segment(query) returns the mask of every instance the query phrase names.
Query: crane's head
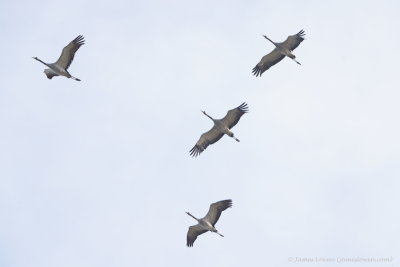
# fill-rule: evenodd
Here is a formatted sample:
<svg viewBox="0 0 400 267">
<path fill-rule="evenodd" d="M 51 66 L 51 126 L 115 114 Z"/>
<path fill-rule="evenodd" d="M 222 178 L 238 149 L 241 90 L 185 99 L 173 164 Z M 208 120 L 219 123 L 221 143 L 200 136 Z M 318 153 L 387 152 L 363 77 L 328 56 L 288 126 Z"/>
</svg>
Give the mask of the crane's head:
<svg viewBox="0 0 400 267">
<path fill-rule="evenodd" d="M 201 112 L 205 115 L 207 115 L 205 111 L 201 110 Z"/>
</svg>

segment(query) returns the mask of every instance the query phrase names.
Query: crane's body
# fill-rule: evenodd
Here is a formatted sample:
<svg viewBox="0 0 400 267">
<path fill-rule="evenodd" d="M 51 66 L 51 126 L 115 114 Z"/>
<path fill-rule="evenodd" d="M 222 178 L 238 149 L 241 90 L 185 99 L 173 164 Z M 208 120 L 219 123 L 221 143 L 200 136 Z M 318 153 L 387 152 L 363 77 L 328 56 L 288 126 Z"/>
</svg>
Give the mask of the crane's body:
<svg viewBox="0 0 400 267">
<path fill-rule="evenodd" d="M 71 78 L 77 81 L 81 80 L 71 75 L 68 71 L 68 69 L 72 62 L 74 58 L 76 52 L 84 43 L 84 37 L 81 35 L 79 35 L 64 48 L 58 60 L 54 63 L 48 63 L 44 62 L 36 57 L 32 57 L 36 60 L 47 66 L 49 68 L 44 70 L 44 72 L 49 80 L 56 76 L 64 76 L 68 78 Z"/>
<path fill-rule="evenodd" d="M 223 235 L 219 233 L 217 229 L 205 218 L 198 219 L 188 212 L 186 212 L 187 214 L 193 218 L 198 221 L 198 225 L 203 229 L 207 231 L 210 231 L 218 234 L 223 237 Z"/>
<path fill-rule="evenodd" d="M 215 226 L 222 212 L 228 208 L 232 207 L 232 199 L 227 199 L 229 200 L 224 200 L 216 202 L 211 204 L 208 212 L 206 216 L 200 219 L 197 218 L 188 212 L 185 212 L 199 223 L 196 225 L 190 226 L 187 235 L 187 246 L 192 247 L 194 243 L 198 236 L 208 231 L 214 232 L 222 237 L 225 237 L 219 233 Z"/>
<path fill-rule="evenodd" d="M 263 57 L 257 65 L 253 68 L 252 72 L 256 77 L 261 76 L 263 72 L 264 72 L 274 65 L 281 61 L 284 57 L 288 57 L 295 61 L 297 64 L 302 65 L 296 60 L 296 56 L 291 52 L 297 48 L 304 39 L 305 34 L 303 29 L 301 31 L 294 35 L 288 36 L 286 40 L 283 42 L 278 43 L 271 40 L 267 36 L 263 35 L 263 37 L 272 43 L 276 47 L 273 51 Z"/>
<path fill-rule="evenodd" d="M 270 39 L 265 35 L 262 36 L 269 41 L 274 45 L 281 55 L 283 55 L 292 59 L 298 64 L 301 65 L 298 61 L 295 60 L 296 56 L 292 53 L 292 51 L 288 45 L 287 46 L 285 42 L 281 42 L 279 43 L 275 42 Z"/>
<path fill-rule="evenodd" d="M 209 145 L 214 143 L 221 139 L 225 134 L 233 138 L 238 142 L 240 142 L 240 140 L 236 138 L 231 130 L 238 122 L 243 114 L 248 113 L 248 108 L 246 103 L 242 103 L 239 107 L 235 108 L 236 109 L 229 110 L 225 117 L 221 119 L 214 119 L 204 111 L 202 111 L 204 115 L 210 118 L 214 123 L 212 129 L 207 132 L 202 134 L 200 138 L 194 147 L 190 151 L 190 155 L 195 157 L 201 154 Z"/>
<path fill-rule="evenodd" d="M 240 140 L 235 137 L 234 136 L 233 132 L 231 132 L 231 131 L 226 124 L 225 124 L 223 119 L 215 119 L 210 116 L 204 111 L 202 111 L 203 113 L 213 121 L 216 128 L 221 132 L 233 138 L 237 141 L 240 142 Z"/>
</svg>

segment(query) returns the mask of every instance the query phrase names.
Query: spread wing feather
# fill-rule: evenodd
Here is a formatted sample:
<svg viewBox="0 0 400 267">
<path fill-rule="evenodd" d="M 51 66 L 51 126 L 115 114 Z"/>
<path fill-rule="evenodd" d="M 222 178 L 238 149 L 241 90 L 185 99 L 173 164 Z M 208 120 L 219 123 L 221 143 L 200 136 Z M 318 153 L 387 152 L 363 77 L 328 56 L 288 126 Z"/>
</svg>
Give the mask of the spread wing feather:
<svg viewBox="0 0 400 267">
<path fill-rule="evenodd" d="M 81 34 L 77 37 L 66 46 L 63 49 L 61 54 L 59 58 L 55 64 L 59 65 L 63 69 L 67 70 L 71 64 L 74 58 L 74 56 L 77 50 L 83 45 L 85 41 L 83 36 Z"/>
<path fill-rule="evenodd" d="M 202 153 L 210 144 L 213 144 L 219 140 L 223 137 L 224 133 L 218 130 L 218 128 L 214 125 L 212 129 L 207 132 L 202 134 L 200 138 L 194 147 L 189 151 L 191 156 L 196 157 Z"/>
<path fill-rule="evenodd" d="M 287 47 L 291 51 L 297 48 L 304 39 L 305 34 L 304 30 L 302 30 L 297 33 L 297 34 L 289 36 L 283 43 L 283 45 Z"/>
<path fill-rule="evenodd" d="M 257 77 L 262 75 L 263 73 L 264 72 L 274 65 L 281 61 L 285 56 L 283 55 L 275 48 L 273 51 L 263 57 L 260 61 L 252 70 L 253 75 L 254 75 Z"/>
<path fill-rule="evenodd" d="M 221 120 L 224 125 L 225 125 L 230 129 L 236 125 L 239 121 L 242 115 L 248 112 L 248 108 L 247 103 L 243 102 L 241 105 L 234 109 L 228 111 L 225 117 Z"/>
<path fill-rule="evenodd" d="M 207 214 L 204 218 L 204 219 L 208 221 L 215 227 L 215 225 L 220 217 L 221 213 L 228 208 L 232 207 L 232 200 L 230 199 L 226 200 L 224 200 L 213 203 L 210 206 L 210 208 Z"/>
<path fill-rule="evenodd" d="M 206 230 L 198 224 L 196 225 L 190 226 L 188 231 L 187 234 L 187 245 L 188 247 L 192 247 L 194 243 L 198 236 L 208 231 Z"/>
</svg>

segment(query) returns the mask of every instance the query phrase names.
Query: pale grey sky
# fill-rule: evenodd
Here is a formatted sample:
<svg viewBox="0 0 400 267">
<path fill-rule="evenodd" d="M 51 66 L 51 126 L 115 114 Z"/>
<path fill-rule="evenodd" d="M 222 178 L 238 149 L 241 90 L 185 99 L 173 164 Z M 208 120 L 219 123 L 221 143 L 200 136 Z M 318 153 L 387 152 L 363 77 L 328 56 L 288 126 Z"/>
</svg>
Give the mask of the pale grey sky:
<svg viewBox="0 0 400 267">
<path fill-rule="evenodd" d="M 0 67 L 2 82 L 0 93 L 0 267 L 175 266 L 398 266 L 400 258 L 400 184 L 399 67 L 399 1 L 72 1 L 1 1 L 0 10 L 2 63 Z M 250 110 L 233 130 L 240 143 L 226 137 L 210 147 L 197 159 L 190 158 L 189 152 L 202 133 L 212 128 L 212 122 L 199 111 L 204 110 L 218 119 L 246 100 Z M 306 40 L 294 51 L 301 66 L 286 58 L 257 79 L 250 71 L 264 55 L 274 48 L 261 35 L 280 41 L 302 29 L 306 31 Z M 199 237 L 192 248 L 186 248 L 186 231 L 195 221 L 183 212 L 188 211 L 199 218 L 206 213 L 210 203 L 227 198 L 233 199 L 233 208 L 225 211 L 217 225 L 224 238 L 209 232 Z M 36 56 L 47 62 L 55 62 L 64 46 L 79 34 L 85 35 L 86 43 L 77 53 L 69 71 L 83 82 L 57 77 L 49 81 L 43 73 L 44 66 L 30 57 Z M 389 263 L 289 262 L 297 257 L 334 259 L 349 258 L 391 258 Z"/>
</svg>

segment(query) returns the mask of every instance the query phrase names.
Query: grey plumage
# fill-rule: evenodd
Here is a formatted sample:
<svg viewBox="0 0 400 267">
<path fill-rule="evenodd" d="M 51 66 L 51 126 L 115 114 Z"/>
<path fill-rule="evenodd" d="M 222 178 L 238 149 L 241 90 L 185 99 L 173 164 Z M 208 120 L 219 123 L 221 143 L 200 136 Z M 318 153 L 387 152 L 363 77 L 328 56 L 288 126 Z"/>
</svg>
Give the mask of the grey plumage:
<svg viewBox="0 0 400 267">
<path fill-rule="evenodd" d="M 38 61 L 49 67 L 49 69 L 45 69 L 44 72 L 49 80 L 56 76 L 64 76 L 68 78 L 71 78 L 75 80 L 80 81 L 80 79 L 74 77 L 68 72 L 68 68 L 69 68 L 74 58 L 76 51 L 83 45 L 85 41 L 83 36 L 79 35 L 66 46 L 64 47 L 60 56 L 56 62 L 50 64 L 44 62 L 36 57 L 32 57 Z"/>
<path fill-rule="evenodd" d="M 225 117 L 219 120 L 214 119 L 210 116 L 204 111 L 201 111 L 214 122 L 214 126 L 207 132 L 202 134 L 200 138 L 197 142 L 195 146 L 189 151 L 191 156 L 196 157 L 202 153 L 210 144 L 213 144 L 222 138 L 224 134 L 226 134 L 234 139 L 239 142 L 239 139 L 236 138 L 230 129 L 234 127 L 238 122 L 243 114 L 248 113 L 248 105 L 244 102 L 238 107 L 234 109 L 228 111 Z"/>
<path fill-rule="evenodd" d="M 280 43 L 276 43 L 271 40 L 266 36 L 264 34 L 264 38 L 265 38 L 275 45 L 275 49 L 271 52 L 263 57 L 260 61 L 252 70 L 253 75 L 257 77 L 263 75 L 261 74 L 271 67 L 279 62 L 286 56 L 294 60 L 297 64 L 301 65 L 297 60 L 296 62 L 295 55 L 291 52 L 297 48 L 304 39 L 305 32 L 302 30 L 294 35 L 288 36 L 286 40 Z"/>
<path fill-rule="evenodd" d="M 206 216 L 202 219 L 198 219 L 188 212 L 185 212 L 193 218 L 198 221 L 198 224 L 189 227 L 187 234 L 187 246 L 192 247 L 194 243 L 198 236 L 208 231 L 216 233 L 223 237 L 223 235 L 219 233 L 215 227 L 215 225 L 219 219 L 221 215 L 222 211 L 226 210 L 228 208 L 232 207 L 232 199 L 227 199 L 229 200 L 224 200 L 216 202 L 211 204 L 208 212 Z"/>
</svg>

